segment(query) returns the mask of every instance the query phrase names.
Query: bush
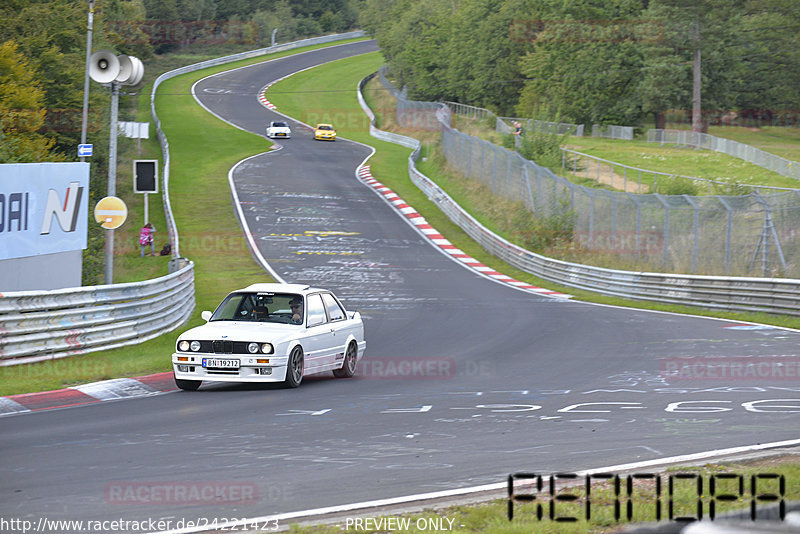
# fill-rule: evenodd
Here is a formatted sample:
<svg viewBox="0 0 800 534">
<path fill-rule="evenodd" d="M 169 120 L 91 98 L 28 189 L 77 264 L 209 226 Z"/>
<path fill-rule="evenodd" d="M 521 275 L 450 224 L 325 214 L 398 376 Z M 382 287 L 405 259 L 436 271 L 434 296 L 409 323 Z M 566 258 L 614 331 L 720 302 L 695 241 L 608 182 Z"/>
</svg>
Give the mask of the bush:
<svg viewBox="0 0 800 534">
<path fill-rule="evenodd" d="M 510 228 L 512 234 L 520 245 L 529 250 L 540 253 L 572 245 L 574 238 L 574 230 L 576 218 L 576 214 L 572 209 L 568 198 L 560 198 L 553 214 L 546 216 L 536 216 L 521 202 L 516 203 L 511 219 Z"/>
<path fill-rule="evenodd" d="M 667 195 L 684 195 L 698 196 L 698 185 L 696 181 L 685 177 L 678 176 L 674 176 L 666 179 L 659 179 L 656 188 L 656 192 Z"/>
<path fill-rule="evenodd" d="M 523 136 L 519 152 L 524 158 L 535 162 L 540 165 L 553 169 L 561 168 L 561 144 L 565 142 L 567 135 L 559 135 L 556 133 L 532 132 L 525 132 Z"/>
</svg>

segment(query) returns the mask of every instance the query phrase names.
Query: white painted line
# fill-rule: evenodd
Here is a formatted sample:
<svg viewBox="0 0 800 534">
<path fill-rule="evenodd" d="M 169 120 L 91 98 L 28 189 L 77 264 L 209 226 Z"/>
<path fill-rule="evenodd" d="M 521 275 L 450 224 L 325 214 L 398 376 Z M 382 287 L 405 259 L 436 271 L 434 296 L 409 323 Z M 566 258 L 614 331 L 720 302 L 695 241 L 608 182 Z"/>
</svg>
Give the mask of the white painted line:
<svg viewBox="0 0 800 534">
<path fill-rule="evenodd" d="M 17 402 L 5 397 L 0 397 L 0 417 L 5 415 L 9 415 L 21 413 L 30 412 L 30 410 Z"/>
<path fill-rule="evenodd" d="M 301 518 L 309 518 L 338 513 L 361 511 L 388 506 L 488 492 L 508 490 L 508 481 L 464 488 L 419 494 L 306 510 L 245 519 L 221 525 L 216 525 L 215 529 L 232 529 L 253 524 L 265 524 L 276 521 L 280 522 Z M 643 468 L 679 464 L 712 458 L 762 450 L 800 445 L 800 439 L 715 450 L 624 464 L 596 468 L 575 472 L 579 477 L 597 473 L 628 471 Z M 167 534 L 186 534 L 207 531 L 209 527 L 199 527 L 166 531 Z M 386 513 L 377 510 L 376 513 Z"/>
</svg>

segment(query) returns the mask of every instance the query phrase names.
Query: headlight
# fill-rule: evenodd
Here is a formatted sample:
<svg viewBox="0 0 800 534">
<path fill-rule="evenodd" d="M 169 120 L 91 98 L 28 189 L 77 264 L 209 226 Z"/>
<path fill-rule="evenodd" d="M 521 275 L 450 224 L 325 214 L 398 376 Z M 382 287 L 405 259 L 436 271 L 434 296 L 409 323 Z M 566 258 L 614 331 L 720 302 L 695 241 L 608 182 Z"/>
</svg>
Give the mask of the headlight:
<svg viewBox="0 0 800 534">
<path fill-rule="evenodd" d="M 183 340 L 181 341 L 180 341 L 178 345 L 178 349 L 183 352 L 185 352 L 189 351 L 190 347 L 189 341 Z"/>
<path fill-rule="evenodd" d="M 247 348 L 249 353 L 253 354 L 257 353 L 259 349 L 259 345 L 256 343 L 252 342 L 248 344 Z"/>
<path fill-rule="evenodd" d="M 269 343 L 265 343 L 261 345 L 261 352 L 265 354 L 269 354 L 273 352 L 273 346 Z"/>
<path fill-rule="evenodd" d="M 197 352 L 200 351 L 201 346 L 199 341 L 191 341 L 190 346 L 191 351 Z"/>
</svg>

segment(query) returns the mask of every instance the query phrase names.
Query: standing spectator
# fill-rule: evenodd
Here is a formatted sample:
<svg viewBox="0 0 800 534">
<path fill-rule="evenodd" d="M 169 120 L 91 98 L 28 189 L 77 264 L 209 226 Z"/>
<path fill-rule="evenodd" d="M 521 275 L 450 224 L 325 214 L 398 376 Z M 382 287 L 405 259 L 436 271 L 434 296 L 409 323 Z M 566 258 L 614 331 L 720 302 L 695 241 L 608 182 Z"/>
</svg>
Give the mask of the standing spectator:
<svg viewBox="0 0 800 534">
<path fill-rule="evenodd" d="M 141 257 L 145 257 L 145 250 L 147 245 L 149 245 L 151 250 L 150 255 L 154 255 L 154 237 L 155 229 L 152 224 L 148 222 L 144 226 L 141 230 L 139 238 L 139 242 L 141 247 Z"/>
</svg>

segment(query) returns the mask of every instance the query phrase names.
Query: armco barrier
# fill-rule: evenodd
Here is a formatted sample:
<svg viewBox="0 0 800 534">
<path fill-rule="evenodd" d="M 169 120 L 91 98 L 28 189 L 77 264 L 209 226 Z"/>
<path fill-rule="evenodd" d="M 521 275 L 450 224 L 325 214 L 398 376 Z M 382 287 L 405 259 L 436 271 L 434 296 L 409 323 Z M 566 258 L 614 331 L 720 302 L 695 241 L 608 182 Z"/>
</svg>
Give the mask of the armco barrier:
<svg viewBox="0 0 800 534">
<path fill-rule="evenodd" d="M 0 366 L 4 366 L 48 360 L 139 343 L 175 329 L 188 319 L 194 308 L 194 264 L 190 262 L 179 270 L 166 276 L 142 282 L 85 287 L 46 291 L 25 291 L 0 294 Z"/>
<path fill-rule="evenodd" d="M 683 130 L 650 129 L 647 133 L 647 143 L 674 144 L 701 148 L 723 153 L 738 158 L 779 174 L 796 179 L 800 179 L 800 163 L 779 156 L 740 142 L 703 133 Z"/>
<path fill-rule="evenodd" d="M 362 96 L 361 89 L 375 74 L 362 79 L 358 87 L 358 101 L 371 120 L 370 133 L 376 138 L 413 148 L 408 164 L 410 178 L 447 216 L 489 252 L 513 266 L 542 278 L 562 285 L 620 297 L 733 311 L 761 312 L 800 315 L 800 279 L 732 277 L 727 277 L 622 271 L 572 263 L 545 257 L 511 243 L 487 229 L 459 206 L 450 196 L 431 180 L 416 169 L 415 162 L 419 154 L 420 142 L 412 138 L 379 130 L 374 125 L 374 116 Z M 442 126 L 445 131 L 450 128 L 446 113 L 441 113 Z"/>
<path fill-rule="evenodd" d="M 162 191 L 173 258 L 169 266 L 184 264 L 179 270 L 163 277 L 142 282 L 75 288 L 51 291 L 31 291 L 0 294 L 0 366 L 36 362 L 139 343 L 175 329 L 187 321 L 194 308 L 194 265 L 180 257 L 179 240 L 169 198 L 169 145 L 155 110 L 155 93 L 163 81 L 182 74 L 221 64 L 305 46 L 365 36 L 365 32 L 360 31 L 303 40 L 215 59 L 180 68 L 163 74 L 156 79 L 151 94 L 151 113 L 163 154 Z"/>
</svg>

